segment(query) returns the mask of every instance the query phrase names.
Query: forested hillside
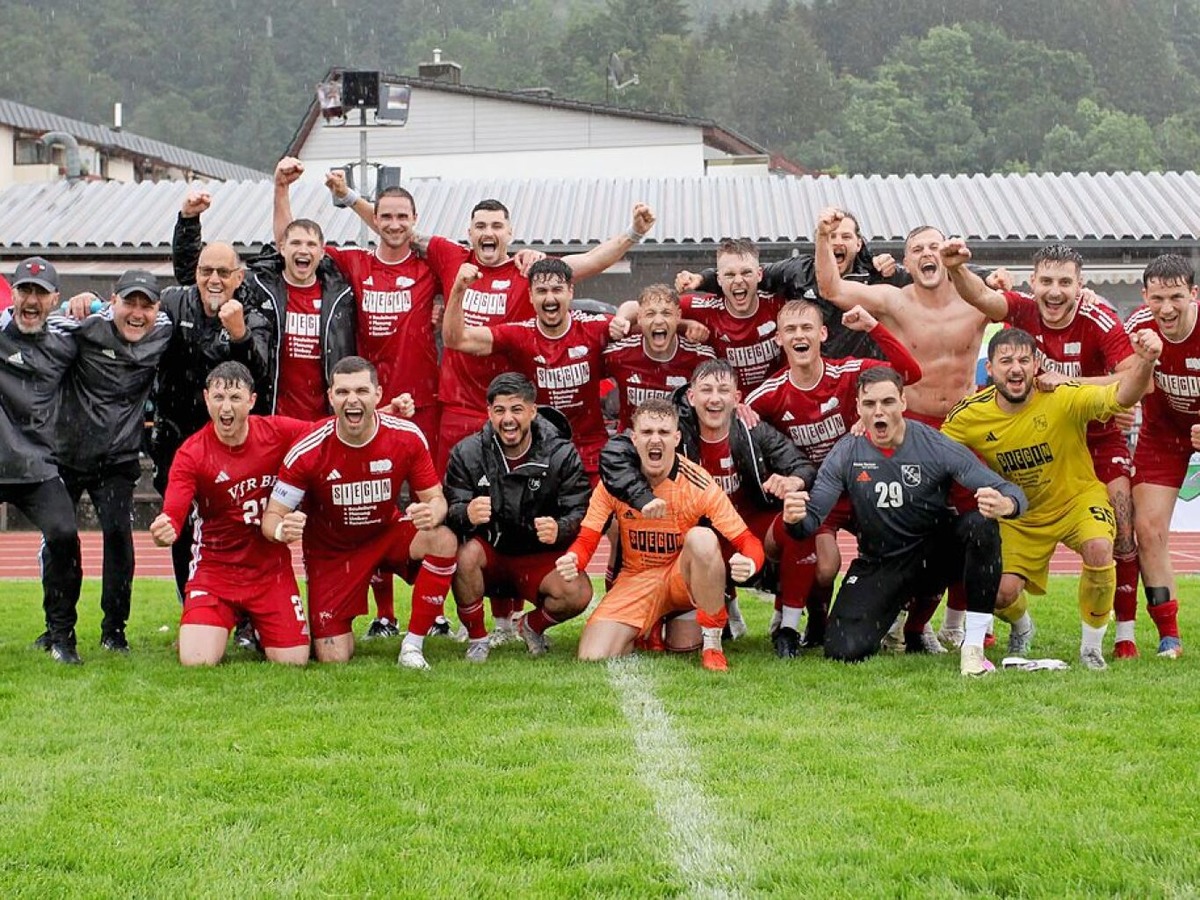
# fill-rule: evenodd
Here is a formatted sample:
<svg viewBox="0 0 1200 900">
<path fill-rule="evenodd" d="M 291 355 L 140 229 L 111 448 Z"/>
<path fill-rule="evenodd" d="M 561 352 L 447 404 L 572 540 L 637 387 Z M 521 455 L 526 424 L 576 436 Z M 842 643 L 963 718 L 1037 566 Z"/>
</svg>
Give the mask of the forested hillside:
<svg viewBox="0 0 1200 900">
<path fill-rule="evenodd" d="M 397 0 L 193 0 L 185 4 L 122 0 L 26 3 L 0 0 L 0 96 L 91 121 L 111 123 L 113 101 L 124 102 L 126 129 L 266 170 L 285 147 L 309 101 L 313 85 L 331 65 L 411 74 L 436 48 L 463 66 L 464 83 L 500 88 L 548 87 L 563 97 L 602 101 L 606 98 L 605 62 L 616 51 L 640 81 L 611 97 L 623 106 L 713 118 L 810 168 L 850 172 L 969 172 L 1047 170 L 1183 169 L 1200 167 L 1200 0 L 989 0 L 890 0 L 816 0 L 812 3 L 682 0 Z"/>
</svg>

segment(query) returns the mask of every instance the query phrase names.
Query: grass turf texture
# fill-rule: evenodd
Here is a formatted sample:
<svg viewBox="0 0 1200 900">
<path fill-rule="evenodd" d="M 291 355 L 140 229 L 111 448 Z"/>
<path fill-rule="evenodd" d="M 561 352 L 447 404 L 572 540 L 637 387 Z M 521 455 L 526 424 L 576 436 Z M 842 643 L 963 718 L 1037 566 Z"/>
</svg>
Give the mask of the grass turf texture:
<svg viewBox="0 0 1200 900">
<path fill-rule="evenodd" d="M 218 669 L 183 671 L 173 658 L 179 608 L 166 581 L 136 584 L 130 658 L 98 650 L 98 584 L 86 583 L 79 633 L 84 668 L 62 667 L 29 646 L 40 629 L 40 589 L 32 582 L 0 583 L 0 892 L 5 896 L 312 896 L 676 896 L 711 893 L 794 896 L 1195 896 L 1200 890 L 1195 838 L 1200 805 L 1196 758 L 1196 653 L 1175 662 L 1154 658 L 1153 627 L 1142 611 L 1138 624 L 1142 658 L 1095 674 L 1075 665 L 1079 632 L 1074 579 L 1060 577 L 1031 607 L 1039 625 L 1034 654 L 1073 662 L 1066 673 L 1000 673 L 986 681 L 959 678 L 957 653 L 936 657 L 884 656 L 858 666 L 833 665 L 818 657 L 777 661 L 765 639 L 769 605 L 742 593 L 752 636 L 728 647 L 730 674 L 705 673 L 695 657 L 649 657 L 620 670 L 573 661 L 579 622 L 553 629 L 550 656 L 531 660 L 520 643 L 496 649 L 484 667 L 462 661 L 464 646 L 440 638 L 426 641 L 432 673 L 397 669 L 398 640 L 362 644 L 352 665 L 299 670 L 267 665 L 238 650 Z M 713 840 L 689 854 L 674 843 L 659 785 L 643 783 L 630 723 L 617 692 L 631 674 L 661 703 L 687 764 L 678 774 L 687 805 L 705 811 Z M 679 871 L 705 849 L 731 852 L 705 875 Z M 1200 608 L 1184 600 L 1183 637 L 1200 636 Z M 1181 594 L 1195 597 L 1198 581 L 1184 579 Z"/>
</svg>

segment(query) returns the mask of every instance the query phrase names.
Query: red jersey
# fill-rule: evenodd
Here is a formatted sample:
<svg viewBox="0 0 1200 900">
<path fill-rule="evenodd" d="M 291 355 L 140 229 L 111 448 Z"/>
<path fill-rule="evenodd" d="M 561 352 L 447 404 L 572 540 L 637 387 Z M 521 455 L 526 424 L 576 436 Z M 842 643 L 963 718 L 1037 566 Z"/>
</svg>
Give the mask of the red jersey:
<svg viewBox="0 0 1200 900">
<path fill-rule="evenodd" d="M 703 467 L 713 478 L 729 498 L 736 509 L 741 509 L 743 498 L 741 478 L 733 459 L 728 434 L 726 437 L 718 441 L 709 441 L 701 437 L 699 441 L 700 462 Z"/>
<path fill-rule="evenodd" d="M 307 286 L 286 285 L 287 297 L 284 332 L 279 350 L 279 370 L 275 410 L 277 414 L 313 422 L 328 415 L 321 352 L 320 313 L 322 287 L 319 281 Z"/>
<path fill-rule="evenodd" d="M 775 339 L 777 315 L 785 300 L 777 295 L 760 293 L 756 312 L 746 317 L 739 317 L 730 312 L 722 296 L 706 294 L 684 294 L 681 298 L 681 307 L 685 318 L 697 321 L 706 326 L 710 332 L 708 343 L 718 357 L 726 359 L 737 373 L 738 388 L 747 394 L 763 383 L 781 364 L 781 349 Z"/>
<path fill-rule="evenodd" d="M 436 235 L 429 239 L 426 256 L 444 286 L 452 285 L 462 264 L 469 261 L 478 266 L 482 274 L 479 280 L 466 291 L 463 300 L 463 315 L 466 327 L 489 327 L 506 323 L 522 322 L 535 316 L 529 293 L 529 283 L 511 259 L 495 267 L 481 266 L 470 250 Z M 487 389 L 492 379 L 509 368 L 503 358 L 474 356 L 460 351 L 446 349 L 443 354 L 439 400 L 443 406 L 455 407 L 480 416 L 485 414 Z"/>
<path fill-rule="evenodd" d="M 714 358 L 713 351 L 707 346 L 680 338 L 671 357 L 665 360 L 658 360 L 649 356 L 645 349 L 643 335 L 637 334 L 610 344 L 604 349 L 603 364 L 607 375 L 616 381 L 620 406 L 619 429 L 623 431 L 631 427 L 632 413 L 642 401 L 653 398 L 669 399 L 677 388 L 689 383 L 694 369 L 702 360 Z"/>
<path fill-rule="evenodd" d="M 249 582 L 273 580 L 281 570 L 291 574 L 291 554 L 288 546 L 270 541 L 261 533 L 261 519 L 286 452 L 298 439 L 313 429 L 313 423 L 279 416 L 249 416 L 247 440 L 233 448 L 219 441 L 211 422 L 189 437 L 175 454 L 162 507 L 178 534 L 191 508 L 196 514 L 189 580 L 200 574 L 216 586 L 239 591 Z"/>
<path fill-rule="evenodd" d="M 603 351 L 608 342 L 609 316 L 571 312 L 568 330 L 560 337 L 549 337 L 542 332 L 535 319 L 491 327 L 494 354 L 507 359 L 504 368 L 514 368 L 529 377 L 537 388 L 539 403 L 556 408 L 566 416 L 572 428 L 573 442 L 579 450 L 586 472 L 598 471 L 599 452 L 608 439 L 600 404 L 600 384 L 603 367 Z"/>
<path fill-rule="evenodd" d="M 306 556 L 330 557 L 351 553 L 402 517 L 397 502 L 402 484 L 407 480 L 414 493 L 440 486 L 425 438 L 418 427 L 406 420 L 377 413 L 375 435 L 363 446 L 350 446 L 337 437 L 335 417 L 328 419 L 290 449 L 284 458 L 273 496 L 294 510 L 305 500 L 306 523 L 303 540 Z"/>
<path fill-rule="evenodd" d="M 411 393 L 417 408 L 435 404 L 438 394 L 439 371 L 433 323 L 434 299 L 442 290 L 433 269 L 422 259 L 410 252 L 403 260 L 393 263 L 383 262 L 373 250 L 343 249 L 327 246 L 326 252 L 352 286 L 358 302 L 356 345 L 358 353 L 376 366 L 385 404 L 401 393 Z"/>
<path fill-rule="evenodd" d="M 1142 399 L 1142 429 L 1161 429 L 1185 441 L 1190 441 L 1190 426 L 1200 423 L 1200 329 L 1194 325 L 1192 331 L 1180 342 L 1171 342 L 1164 337 L 1162 353 L 1154 368 L 1154 384 L 1152 392 Z M 1150 329 L 1161 336 L 1161 332 L 1148 307 L 1144 305 L 1132 312 L 1125 325 L 1126 332 L 1131 335 L 1137 330 Z"/>
<path fill-rule="evenodd" d="M 1029 295 L 1010 291 L 1003 293 L 1008 305 L 1007 323 L 1030 333 L 1036 340 L 1038 365 L 1045 371 L 1057 372 L 1072 378 L 1100 376 L 1112 373 L 1118 364 L 1133 354 L 1132 346 L 1118 318 L 1107 309 L 1090 303 L 1078 305 L 1070 322 L 1063 328 L 1052 328 L 1042 321 L 1035 299 Z M 1088 424 L 1089 435 L 1118 430 L 1114 422 L 1101 423 L 1094 421 Z"/>
</svg>

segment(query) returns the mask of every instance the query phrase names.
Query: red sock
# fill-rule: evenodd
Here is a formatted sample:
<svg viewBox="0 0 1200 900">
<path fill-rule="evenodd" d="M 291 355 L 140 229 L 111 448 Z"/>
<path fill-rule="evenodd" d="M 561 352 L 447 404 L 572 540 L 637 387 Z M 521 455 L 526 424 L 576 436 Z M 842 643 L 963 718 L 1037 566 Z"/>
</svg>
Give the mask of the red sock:
<svg viewBox="0 0 1200 900">
<path fill-rule="evenodd" d="M 513 611 L 511 599 L 500 597 L 491 597 L 490 602 L 491 611 L 494 620 L 498 619 L 511 617 Z"/>
<path fill-rule="evenodd" d="M 941 602 L 941 595 L 933 595 L 928 597 L 920 597 L 912 599 L 904 627 L 904 634 L 920 634 L 932 618 Z"/>
<path fill-rule="evenodd" d="M 443 613 L 444 604 L 456 567 L 456 558 L 452 556 L 443 557 L 430 554 L 424 557 L 413 585 L 412 596 L 412 612 L 408 629 L 411 634 L 425 636 L 433 626 L 437 616 Z"/>
<path fill-rule="evenodd" d="M 376 606 L 376 617 L 381 619 L 385 618 L 392 622 L 396 622 L 394 602 L 394 584 L 392 572 L 381 570 L 377 570 L 372 577 L 371 586 Z"/>
<path fill-rule="evenodd" d="M 784 530 L 782 539 L 778 538 L 781 549 L 781 556 L 779 564 L 780 576 L 780 594 L 787 606 L 803 608 L 815 582 L 816 572 L 815 542 L 811 539 L 801 541 L 794 538 Z"/>
<path fill-rule="evenodd" d="M 712 628 L 723 629 L 728 621 L 728 615 L 726 609 L 722 608 L 715 614 L 710 614 L 701 609 L 697 609 L 697 620 L 701 628 Z"/>
<path fill-rule="evenodd" d="M 1160 639 L 1167 637 L 1179 638 L 1179 633 L 1177 621 L 1178 599 L 1173 599 L 1168 602 L 1149 606 L 1147 612 L 1157 627 Z"/>
<path fill-rule="evenodd" d="M 1117 584 L 1114 599 L 1114 609 L 1117 621 L 1132 621 L 1136 620 L 1137 602 L 1137 590 L 1139 578 L 1139 568 L 1136 554 L 1129 557 L 1120 557 L 1116 559 L 1116 576 Z"/>
<path fill-rule="evenodd" d="M 487 631 L 484 619 L 484 606 L 482 600 L 478 601 L 469 608 L 457 603 L 456 599 L 457 615 L 467 630 L 469 638 L 475 640 L 487 637 Z"/>
<path fill-rule="evenodd" d="M 967 598 L 965 586 L 961 581 L 950 585 L 947 592 L 947 608 L 962 611 L 967 611 Z"/>
<path fill-rule="evenodd" d="M 826 621 L 833 594 L 833 584 L 825 585 L 814 582 L 808 598 L 807 606 L 810 622 L 819 619 L 822 623 Z"/>
<path fill-rule="evenodd" d="M 547 613 L 543 606 L 535 609 L 525 616 L 524 620 L 528 628 L 535 633 L 540 634 L 544 633 L 547 628 L 559 623 L 559 621 Z"/>
</svg>

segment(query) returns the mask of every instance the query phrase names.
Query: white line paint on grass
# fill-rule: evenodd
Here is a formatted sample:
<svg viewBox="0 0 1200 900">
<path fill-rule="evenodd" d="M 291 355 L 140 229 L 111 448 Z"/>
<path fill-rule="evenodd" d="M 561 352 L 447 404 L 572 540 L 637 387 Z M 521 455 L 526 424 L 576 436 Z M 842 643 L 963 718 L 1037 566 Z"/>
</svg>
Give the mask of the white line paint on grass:
<svg viewBox="0 0 1200 900">
<path fill-rule="evenodd" d="M 736 897 L 741 895 L 734 866 L 735 852 L 724 840 L 720 818 L 713 812 L 712 801 L 693 777 L 699 769 L 685 741 L 678 733 L 669 715 L 655 694 L 652 680 L 641 660 L 635 656 L 609 662 L 609 676 L 632 731 L 637 751 L 637 769 L 640 778 L 652 794 L 658 815 L 667 825 L 672 861 L 688 885 L 690 895 L 700 897 Z"/>
</svg>

